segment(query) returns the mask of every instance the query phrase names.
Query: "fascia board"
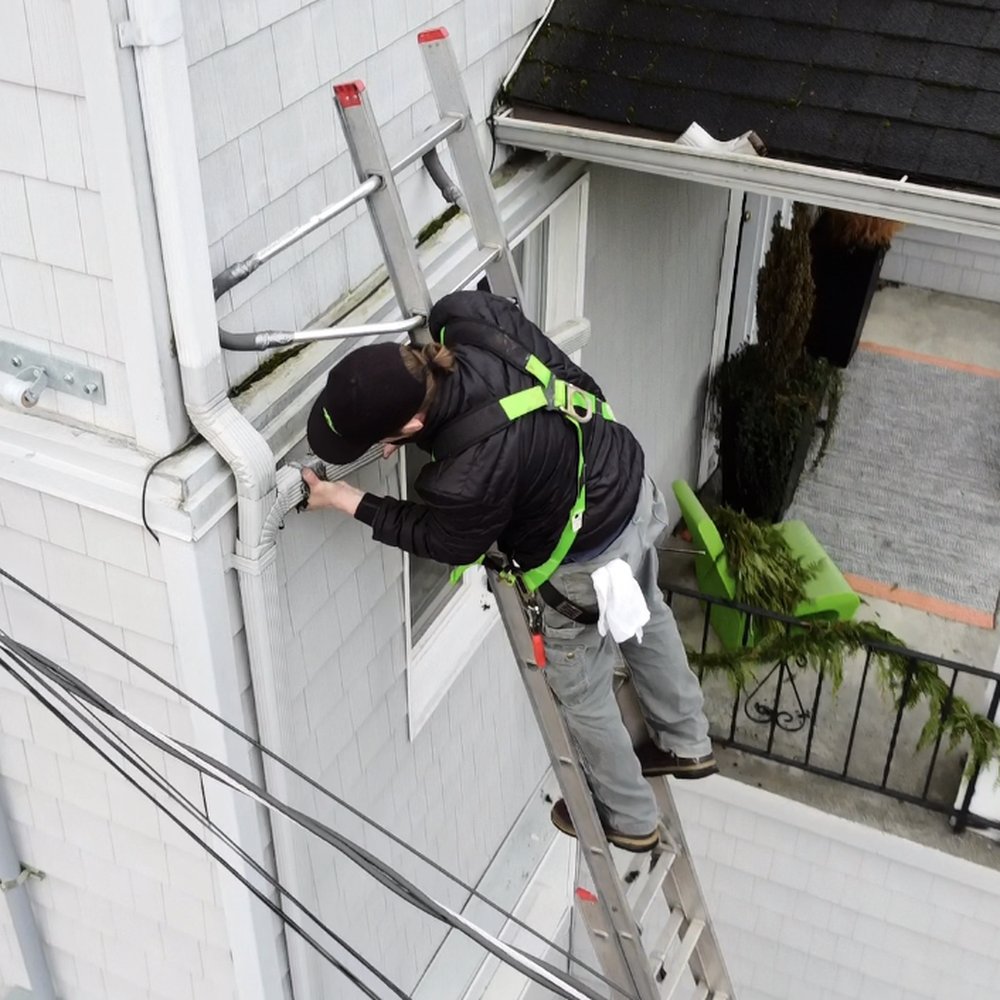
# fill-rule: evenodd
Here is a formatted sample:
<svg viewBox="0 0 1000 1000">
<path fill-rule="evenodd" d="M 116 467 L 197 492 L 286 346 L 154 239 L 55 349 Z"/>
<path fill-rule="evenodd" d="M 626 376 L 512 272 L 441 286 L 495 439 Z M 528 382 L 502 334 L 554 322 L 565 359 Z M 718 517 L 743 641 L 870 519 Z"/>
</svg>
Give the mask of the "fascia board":
<svg viewBox="0 0 1000 1000">
<path fill-rule="evenodd" d="M 554 121 L 520 117 L 507 110 L 494 119 L 497 140 L 520 148 L 559 154 L 581 160 L 719 186 L 741 189 L 778 197 L 896 219 L 908 223 L 991 239 L 1000 239 L 1000 198 L 786 161 L 764 157 L 722 153 L 679 146 L 674 142 Z"/>
<path fill-rule="evenodd" d="M 156 458 L 136 450 L 131 441 L 113 438 L 84 429 L 4 410 L 0 414 L 0 476 L 6 481 L 137 524 L 142 522 L 139 497 L 146 471 Z M 182 510 L 182 483 L 169 477 L 155 477 L 149 484 L 147 503 L 150 525 L 158 531 L 187 538 L 189 518 Z"/>
</svg>

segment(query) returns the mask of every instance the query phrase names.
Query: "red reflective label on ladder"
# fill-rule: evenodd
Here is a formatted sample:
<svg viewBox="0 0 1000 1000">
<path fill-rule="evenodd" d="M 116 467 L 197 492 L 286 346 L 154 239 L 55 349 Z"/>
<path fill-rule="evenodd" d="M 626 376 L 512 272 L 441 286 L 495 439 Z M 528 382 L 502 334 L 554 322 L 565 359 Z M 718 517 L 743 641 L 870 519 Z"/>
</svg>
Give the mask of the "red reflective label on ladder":
<svg viewBox="0 0 1000 1000">
<path fill-rule="evenodd" d="M 418 43 L 422 44 L 434 41 L 442 40 L 448 37 L 448 30 L 444 27 L 439 27 L 418 33 Z"/>
<path fill-rule="evenodd" d="M 349 107 L 361 105 L 361 94 L 365 88 L 363 81 L 359 80 L 334 85 L 334 91 L 337 99 L 342 107 Z"/>
<path fill-rule="evenodd" d="M 544 643 L 544 637 L 540 634 L 532 634 L 532 640 L 533 650 L 536 666 L 540 669 L 544 669 L 546 665 L 546 659 Z"/>
<path fill-rule="evenodd" d="M 575 891 L 576 896 L 582 901 L 590 903 L 594 903 L 598 902 L 598 897 L 591 891 L 581 887 L 578 887 Z"/>
</svg>

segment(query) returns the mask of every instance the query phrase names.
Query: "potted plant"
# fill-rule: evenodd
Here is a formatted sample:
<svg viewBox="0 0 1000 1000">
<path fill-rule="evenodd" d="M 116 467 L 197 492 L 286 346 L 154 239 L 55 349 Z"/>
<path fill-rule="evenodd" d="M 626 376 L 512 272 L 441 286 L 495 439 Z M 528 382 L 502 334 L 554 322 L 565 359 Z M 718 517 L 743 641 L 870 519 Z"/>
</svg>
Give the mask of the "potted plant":
<svg viewBox="0 0 1000 1000">
<path fill-rule="evenodd" d="M 790 228 L 784 228 L 776 215 L 773 225 L 771 243 L 759 274 L 756 306 L 758 342 L 742 346 L 722 363 L 713 381 L 711 398 L 719 440 L 723 503 L 754 518 L 779 521 L 792 499 L 812 441 L 821 407 L 831 383 L 831 367 L 806 352 L 805 341 L 813 314 L 814 290 L 810 259 L 809 232 L 812 222 L 808 206 L 795 204 Z"/>
<path fill-rule="evenodd" d="M 812 356 L 824 358 L 840 368 L 846 367 L 856 350 L 876 286 L 883 260 L 893 237 L 903 224 L 887 219 L 825 208 L 820 213 L 809 234 L 812 257 L 812 271 L 815 287 L 815 306 L 806 346 Z"/>
</svg>

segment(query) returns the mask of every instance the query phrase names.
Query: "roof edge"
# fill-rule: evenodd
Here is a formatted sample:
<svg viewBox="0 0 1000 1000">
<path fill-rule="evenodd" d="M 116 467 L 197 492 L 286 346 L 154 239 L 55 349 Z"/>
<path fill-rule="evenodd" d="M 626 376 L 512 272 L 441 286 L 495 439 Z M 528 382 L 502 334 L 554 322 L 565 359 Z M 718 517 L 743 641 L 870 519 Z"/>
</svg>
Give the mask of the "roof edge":
<svg viewBox="0 0 1000 1000">
<path fill-rule="evenodd" d="M 774 158 L 708 151 L 680 145 L 663 137 L 593 121 L 569 123 L 566 116 L 539 113 L 537 109 L 506 108 L 493 119 L 497 141 L 517 147 L 561 154 L 570 158 L 730 188 L 734 188 L 836 208 L 895 219 L 913 224 L 990 239 L 1000 239 L 1000 197 L 932 186 Z"/>
</svg>

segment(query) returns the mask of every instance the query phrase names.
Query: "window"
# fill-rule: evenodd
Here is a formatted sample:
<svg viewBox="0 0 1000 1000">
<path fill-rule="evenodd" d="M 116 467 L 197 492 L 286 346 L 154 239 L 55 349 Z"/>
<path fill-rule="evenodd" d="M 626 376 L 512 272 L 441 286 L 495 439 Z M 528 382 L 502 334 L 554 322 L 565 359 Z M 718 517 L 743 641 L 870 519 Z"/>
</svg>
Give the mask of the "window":
<svg viewBox="0 0 1000 1000">
<path fill-rule="evenodd" d="M 405 599 L 408 646 L 408 689 L 410 737 L 415 737 L 494 626 L 500 623 L 495 602 L 487 587 L 485 573 L 478 567 L 469 568 L 458 585 L 449 583 L 450 567 L 406 554 L 405 559 Z M 587 183 L 584 177 L 560 197 L 543 216 L 515 238 L 514 252 L 524 294 L 524 311 L 546 330 L 582 314 L 583 288 L 582 284 Z M 414 481 L 430 456 L 412 446 L 404 448 L 399 461 L 403 497 L 413 496 Z"/>
</svg>

